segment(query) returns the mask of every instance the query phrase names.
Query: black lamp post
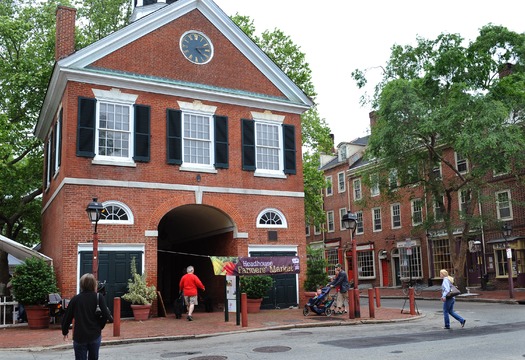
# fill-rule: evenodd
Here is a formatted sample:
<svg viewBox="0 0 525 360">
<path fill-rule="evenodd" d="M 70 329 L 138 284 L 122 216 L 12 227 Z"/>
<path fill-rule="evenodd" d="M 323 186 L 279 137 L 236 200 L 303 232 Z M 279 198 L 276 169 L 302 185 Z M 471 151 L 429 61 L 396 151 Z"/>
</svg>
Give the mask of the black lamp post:
<svg viewBox="0 0 525 360">
<path fill-rule="evenodd" d="M 505 242 L 505 245 L 507 260 L 508 284 L 509 288 L 509 295 L 511 299 L 514 298 L 513 282 L 512 265 L 512 254 L 510 246 L 509 248 L 508 237 L 511 235 L 512 231 L 512 226 L 506 223 L 502 226 L 502 231 Z"/>
<path fill-rule="evenodd" d="M 97 226 L 99 219 L 100 221 L 101 214 L 104 208 L 103 204 L 97 201 L 97 198 L 93 198 L 93 201 L 89 203 L 86 209 L 90 222 L 94 224 L 93 241 L 93 249 L 92 272 L 94 276 L 98 281 L 98 239 Z"/>
<path fill-rule="evenodd" d="M 348 212 L 342 216 L 342 223 L 345 229 L 350 229 L 350 239 L 352 246 L 352 264 L 354 285 L 354 289 L 358 289 L 358 268 L 357 253 L 356 242 L 353 237 L 357 224 L 357 218 L 356 214 Z M 355 314 L 356 317 L 360 317 L 360 311 L 356 305 Z M 354 295 L 355 297 L 355 290 Z M 358 304 L 358 302 L 355 303 Z"/>
</svg>

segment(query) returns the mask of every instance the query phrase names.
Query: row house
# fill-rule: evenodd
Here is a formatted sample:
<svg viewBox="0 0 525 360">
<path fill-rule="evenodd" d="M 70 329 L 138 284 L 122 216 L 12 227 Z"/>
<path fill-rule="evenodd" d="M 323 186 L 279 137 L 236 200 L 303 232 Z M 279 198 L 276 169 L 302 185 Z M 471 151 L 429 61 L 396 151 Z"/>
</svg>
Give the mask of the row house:
<svg viewBox="0 0 525 360">
<path fill-rule="evenodd" d="M 443 213 L 435 199 L 431 199 L 421 184 L 399 188 L 399 177 L 395 170 L 373 172 L 374 163 L 364 161 L 362 155 L 364 148 L 351 148 L 352 153 L 347 152 L 351 143 L 338 144 L 336 155 L 332 156 L 322 164 L 321 169 L 329 182 L 324 194 L 324 206 L 327 216 L 327 222 L 306 235 L 310 245 L 324 248 L 330 271 L 336 262 L 344 263 L 351 279 L 353 273 L 350 232 L 342 227 L 341 218 L 347 210 L 357 215 L 357 225 L 354 237 L 357 248 L 357 261 L 360 286 L 390 287 L 399 285 L 411 278 L 425 285 L 440 284 L 439 270 L 443 268 L 451 270 L 452 266 L 448 236 L 444 224 Z M 511 171 L 506 170 L 499 173 L 488 174 L 480 193 L 471 201 L 466 190 L 454 193 L 450 200 L 452 208 L 456 208 L 459 218 L 467 205 L 474 206 L 474 216 L 479 216 L 483 221 L 469 232 L 467 257 L 464 271 L 468 286 L 487 286 L 487 282 L 495 288 L 508 289 L 507 253 L 512 254 L 512 267 L 514 286 L 525 287 L 525 240 L 524 187 Z M 468 161 L 452 149 L 443 149 L 444 158 L 460 172 L 468 172 L 470 168 Z M 439 164 L 433 170 L 436 176 L 453 181 L 456 174 L 450 169 Z M 462 218 L 451 220 L 458 225 L 454 233 L 458 240 L 462 237 Z M 510 236 L 503 236 L 502 228 L 505 224 L 513 229 Z M 443 199 L 444 205 L 449 200 Z"/>
<path fill-rule="evenodd" d="M 52 258 L 62 296 L 68 298 L 77 293 L 79 276 L 92 270 L 93 257 L 92 226 L 86 215 L 86 206 L 96 197 L 106 209 L 98 226 L 98 279 L 107 283 L 108 298 L 119 297 L 126 291 L 131 259 L 135 258 L 139 271 L 147 273 L 147 283 L 157 287 L 168 306 L 178 292 L 178 282 L 188 265 L 194 266 L 215 306 L 224 301 L 224 279 L 214 274 L 209 256 L 299 256 L 304 269 L 306 256 L 303 177 L 301 146 L 301 114 L 312 106 L 312 100 L 211 0 L 147 1 L 134 1 L 134 11 L 129 25 L 82 49 L 75 49 L 75 9 L 61 6 L 57 10 L 56 62 L 35 131 L 45 145 L 45 166 L 42 217 L 42 252 Z M 262 305 L 267 308 L 296 306 L 305 274 L 276 274 L 275 288 Z M 128 304 L 122 304 L 123 315 L 130 314 Z"/>
</svg>

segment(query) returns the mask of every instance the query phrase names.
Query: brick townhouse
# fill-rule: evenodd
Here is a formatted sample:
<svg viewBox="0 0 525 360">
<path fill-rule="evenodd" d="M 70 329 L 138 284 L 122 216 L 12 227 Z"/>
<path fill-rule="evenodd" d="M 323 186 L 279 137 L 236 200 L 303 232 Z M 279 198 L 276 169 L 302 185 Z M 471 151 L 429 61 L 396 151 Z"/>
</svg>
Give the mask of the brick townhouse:
<svg viewBox="0 0 525 360">
<path fill-rule="evenodd" d="M 440 210 L 431 199 L 427 198 L 423 187 L 419 185 L 405 188 L 397 188 L 398 180 L 395 172 L 386 173 L 378 171 L 378 181 L 363 178 L 362 171 L 376 165 L 362 160 L 367 138 L 360 138 L 348 143 L 344 142 L 338 145 L 333 156 L 324 156 L 321 168 L 329 184 L 324 194 L 324 207 L 327 217 L 326 223 L 319 227 L 307 227 L 307 240 L 310 245 L 324 247 L 326 257 L 330 265 L 329 271 L 333 271 L 333 265 L 339 262 L 346 265 L 351 279 L 353 272 L 351 247 L 349 230 L 342 228 L 341 217 L 349 210 L 357 215 L 358 222 L 355 234 L 360 286 L 400 286 L 404 280 L 411 277 L 423 284 L 440 284 L 439 269 L 452 269 L 448 239 Z M 524 187 L 509 169 L 498 173 L 487 174 L 484 186 L 474 206 L 474 214 L 482 217 L 483 222 L 470 232 L 465 270 L 468 286 L 479 286 L 488 279 L 495 288 L 508 289 L 508 280 L 506 246 L 511 249 L 512 256 L 513 282 L 515 287 L 525 287 L 525 242 Z M 462 172 L 468 172 L 471 165 L 451 148 L 445 148 L 443 153 L 446 160 Z M 450 205 L 458 209 L 465 207 L 466 200 L 464 190 L 453 194 Z M 448 168 L 440 165 L 433 169 L 439 177 L 452 180 L 456 175 Z M 387 198 L 380 187 L 371 185 L 381 183 L 391 187 L 396 196 Z M 513 227 L 510 236 L 504 237 L 502 233 L 502 223 Z M 434 226 L 425 230 L 424 222 L 429 216 L 435 219 Z M 454 219 L 458 225 L 455 235 L 459 238 L 462 230 L 459 219 Z M 373 113 L 370 119 L 373 125 Z"/>
<path fill-rule="evenodd" d="M 224 302 L 224 278 L 214 275 L 209 256 L 300 256 L 301 266 L 305 267 L 304 201 L 301 150 L 300 115 L 312 105 L 311 101 L 230 19 L 213 1 L 209 0 L 135 1 L 131 24 L 82 49 L 76 50 L 74 40 L 75 8 L 59 7 L 57 11 L 56 62 L 35 132 L 45 145 L 45 167 L 42 218 L 42 252 L 53 259 L 62 297 L 71 297 L 77 292 L 79 276 L 92 270 L 93 229 L 86 214 L 86 205 L 96 197 L 107 210 L 98 224 L 99 250 L 99 279 L 107 281 L 108 295 L 112 299 L 125 293 L 131 258 L 136 257 L 140 269 L 147 273 L 147 282 L 156 286 L 161 293 L 165 304 L 169 305 L 178 289 L 178 282 L 187 265 L 193 265 L 215 304 Z M 268 308 L 297 305 L 304 276 L 304 270 L 299 274 L 276 275 L 276 289 L 263 305 Z M 130 310 L 123 303 L 123 314 Z"/>
</svg>

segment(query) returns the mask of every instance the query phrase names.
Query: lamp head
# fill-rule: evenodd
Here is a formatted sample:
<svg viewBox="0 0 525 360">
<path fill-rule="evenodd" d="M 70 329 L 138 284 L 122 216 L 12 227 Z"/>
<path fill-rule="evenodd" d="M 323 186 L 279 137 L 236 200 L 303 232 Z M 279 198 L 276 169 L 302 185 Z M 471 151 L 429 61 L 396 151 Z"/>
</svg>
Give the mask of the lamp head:
<svg viewBox="0 0 525 360">
<path fill-rule="evenodd" d="M 86 209 L 90 222 L 95 223 L 97 223 L 100 219 L 101 214 L 104 208 L 103 204 L 97 201 L 97 198 L 93 198 L 93 201 L 89 203 Z"/>
<path fill-rule="evenodd" d="M 507 223 L 505 223 L 502 228 L 502 232 L 505 237 L 507 237 L 511 235 L 512 231 L 512 226 Z"/>
<path fill-rule="evenodd" d="M 341 221 L 345 229 L 349 229 L 353 230 L 356 228 L 357 222 L 357 215 L 349 212 L 345 214 L 344 214 Z"/>
</svg>

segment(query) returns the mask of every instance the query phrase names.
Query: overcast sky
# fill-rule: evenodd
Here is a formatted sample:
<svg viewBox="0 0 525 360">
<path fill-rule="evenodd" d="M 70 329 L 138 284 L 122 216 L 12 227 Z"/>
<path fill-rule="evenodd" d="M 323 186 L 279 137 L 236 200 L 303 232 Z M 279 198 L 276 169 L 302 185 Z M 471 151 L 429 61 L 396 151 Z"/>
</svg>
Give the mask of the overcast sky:
<svg viewBox="0 0 525 360">
<path fill-rule="evenodd" d="M 376 77 L 371 86 L 380 80 L 380 71 L 372 69 L 386 63 L 390 55 L 391 46 L 395 44 L 404 45 L 415 44 L 416 36 L 434 40 L 442 32 L 458 33 L 467 40 L 474 40 L 482 26 L 491 23 L 504 26 L 515 32 L 525 33 L 525 0 L 509 0 L 501 2 L 484 0 L 453 0 L 430 1 L 402 0 L 398 1 L 386 0 L 351 1 L 345 0 L 326 1 L 314 0 L 213 0 L 229 15 L 241 14 L 250 17 L 259 33 L 265 30 L 280 29 L 299 46 L 311 68 L 314 86 L 318 94 L 317 101 L 320 114 L 327 122 L 335 136 L 335 144 L 369 134 L 369 108 L 360 107 L 359 101 L 362 91 L 356 88 L 350 74 L 355 68 L 363 69 L 372 68 L 368 74 Z"/>
</svg>

